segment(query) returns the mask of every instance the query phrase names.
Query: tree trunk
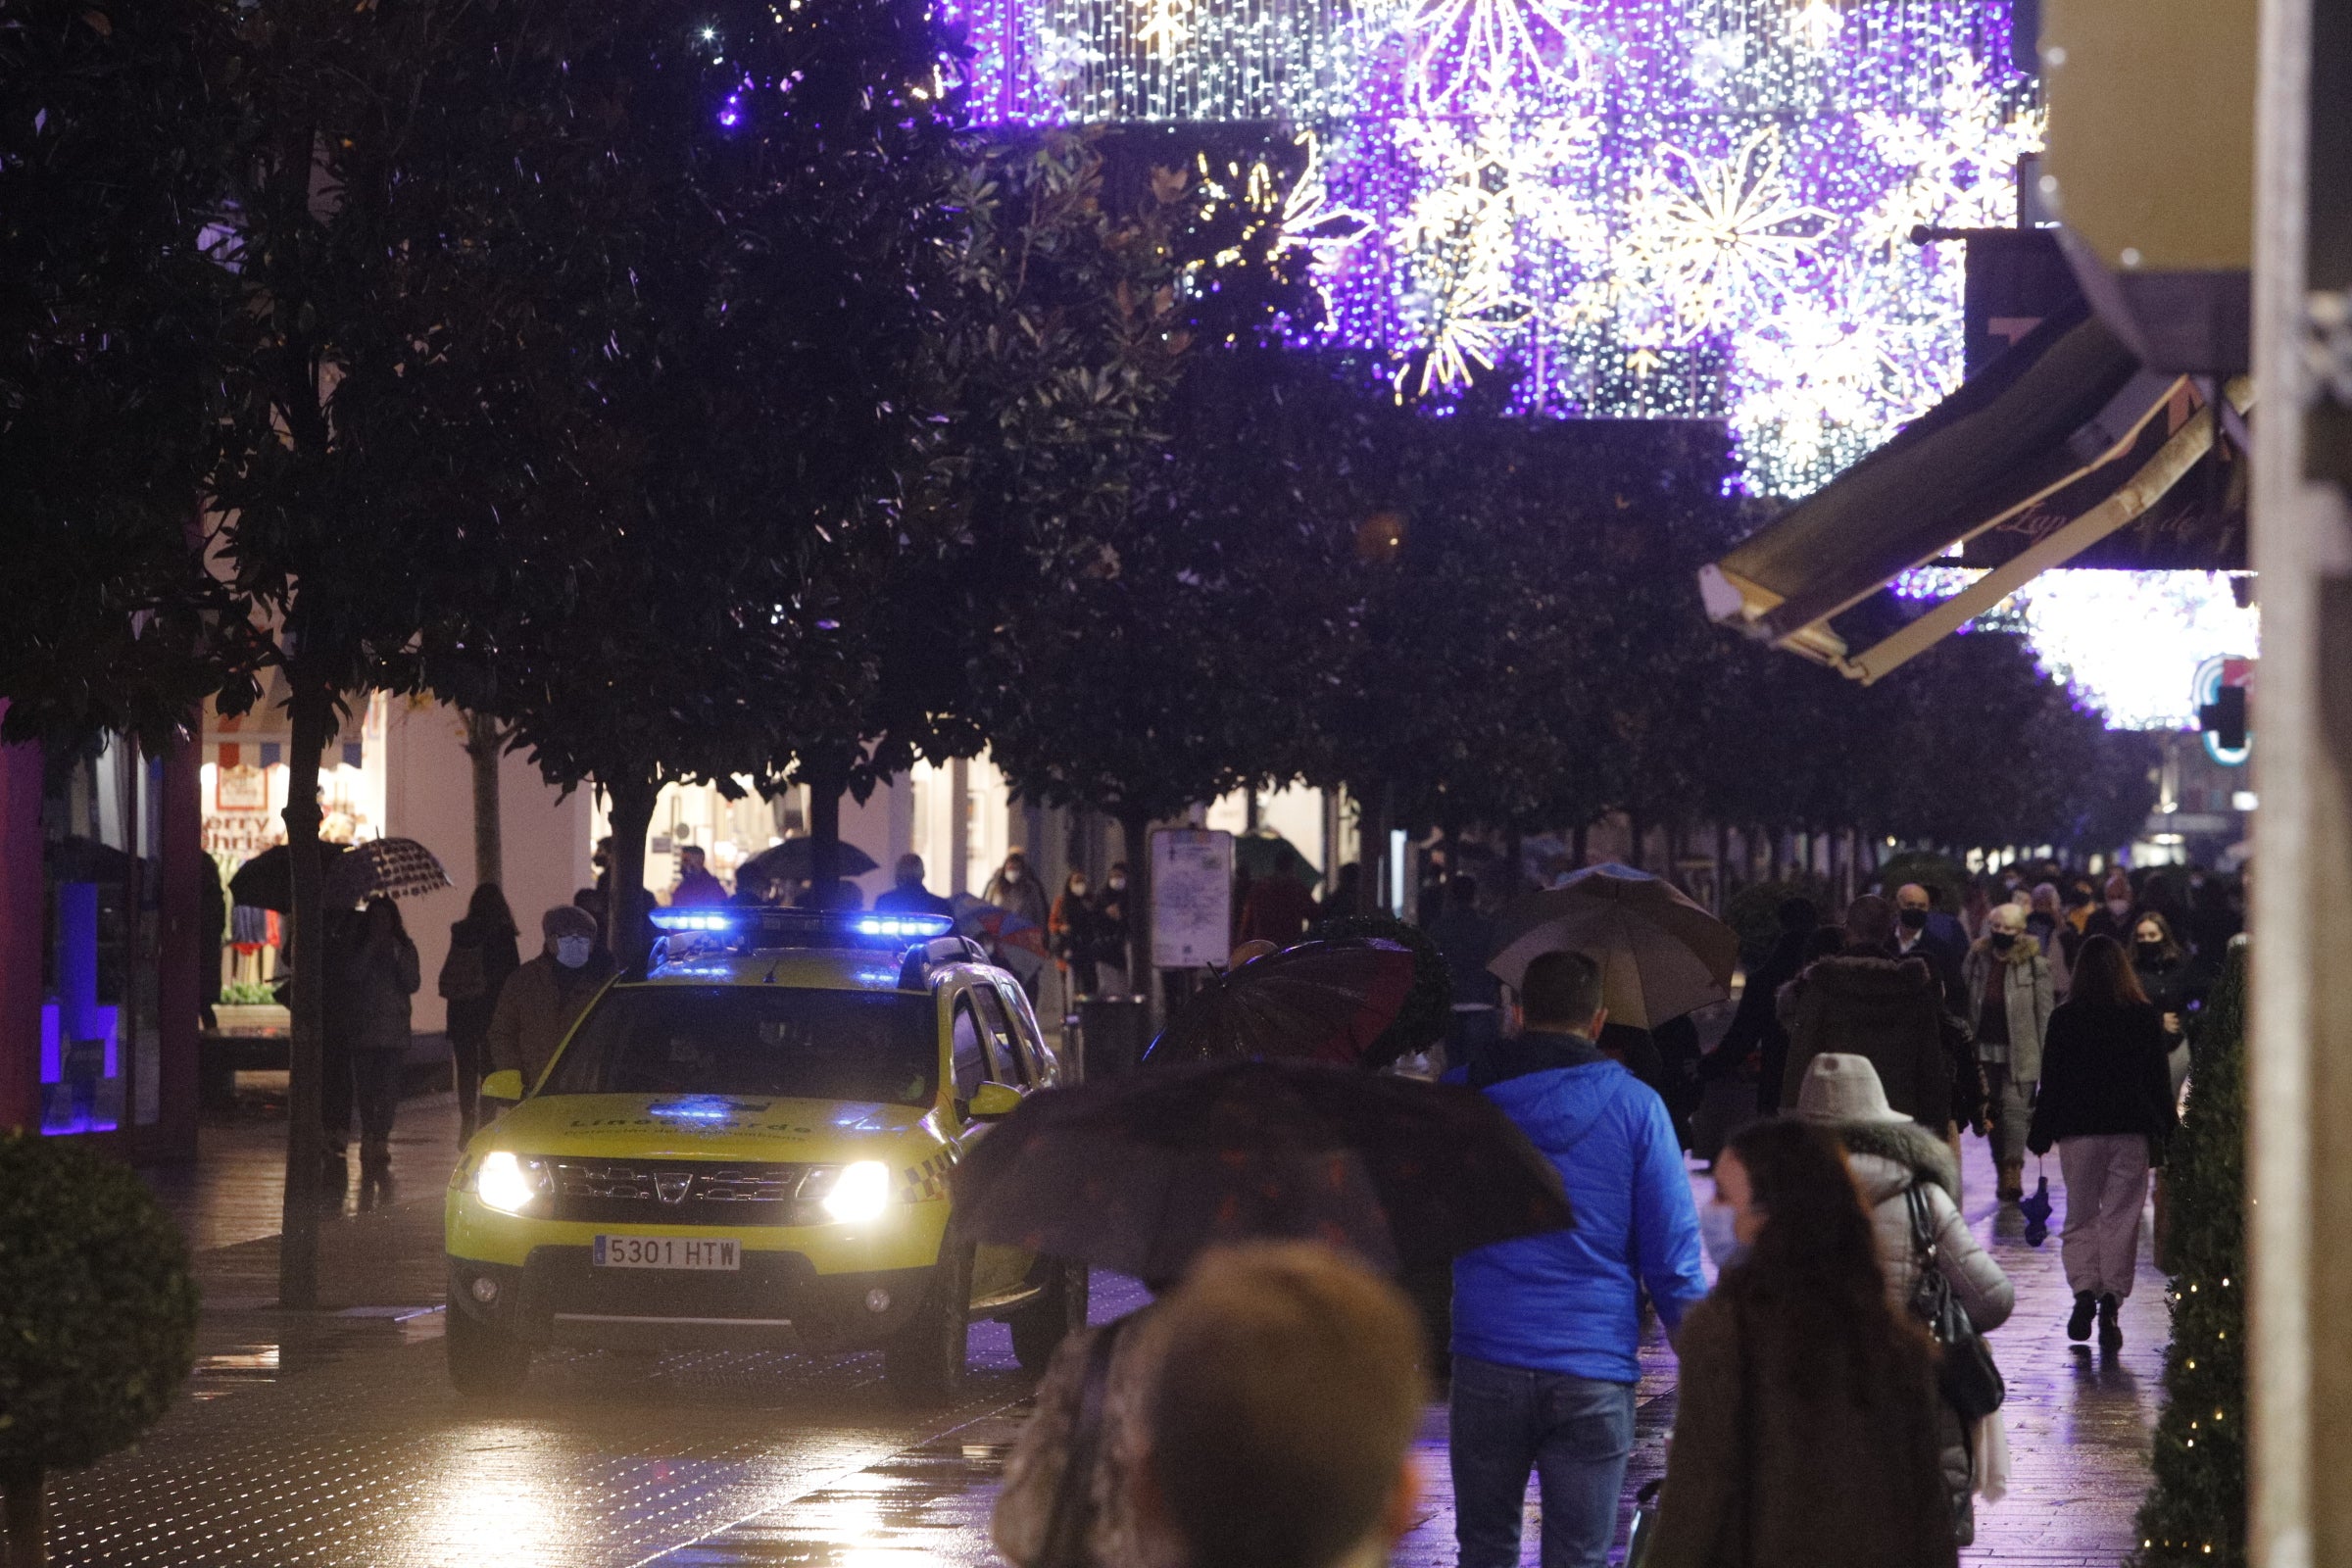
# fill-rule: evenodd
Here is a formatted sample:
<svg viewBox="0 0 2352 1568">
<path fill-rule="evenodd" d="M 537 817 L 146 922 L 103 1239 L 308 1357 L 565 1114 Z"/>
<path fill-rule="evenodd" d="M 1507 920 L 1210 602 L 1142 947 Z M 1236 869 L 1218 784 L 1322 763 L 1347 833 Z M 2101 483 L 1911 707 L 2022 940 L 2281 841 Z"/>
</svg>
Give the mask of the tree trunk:
<svg viewBox="0 0 2352 1568">
<path fill-rule="evenodd" d="M 1504 837 L 1504 864 L 1501 886 L 1495 890 L 1495 895 L 1505 906 L 1517 898 L 1523 887 L 1523 834 L 1515 827 L 1508 830 Z"/>
<path fill-rule="evenodd" d="M 1776 882 L 1785 880 L 1786 859 L 1784 834 L 1776 827 L 1768 831 L 1770 878 Z"/>
<path fill-rule="evenodd" d="M 474 883 L 503 887 L 503 841 L 500 785 L 500 763 L 509 732 L 501 720 L 469 710 L 465 715 L 466 738 L 463 746 L 470 761 L 473 821 Z"/>
<path fill-rule="evenodd" d="M 1731 832 L 1728 823 L 1718 819 L 1714 827 L 1715 845 L 1714 854 L 1716 865 L 1714 912 L 1719 915 L 1723 913 L 1734 891 L 1731 885 Z"/>
<path fill-rule="evenodd" d="M 837 908 L 841 901 L 841 799 L 846 786 L 848 768 L 824 761 L 808 769 L 804 778 L 808 788 L 809 808 L 808 823 L 811 860 L 810 903 L 817 909 Z"/>
<path fill-rule="evenodd" d="M 1629 837 L 1628 863 L 1633 869 L 1640 870 L 1644 869 L 1644 841 L 1647 829 L 1645 821 L 1639 812 L 1629 809 L 1626 813 Z"/>
<path fill-rule="evenodd" d="M 336 693 L 329 687 L 289 670 L 291 730 L 287 802 L 283 811 L 291 872 L 291 944 L 295 974 L 291 993 L 286 1170 L 282 1195 L 279 1274 L 280 1305 L 306 1311 L 318 1305 L 318 1198 L 321 1172 L 323 1046 L 327 958 L 319 832 L 322 815 L 318 800 L 320 756 L 333 734 Z"/>
<path fill-rule="evenodd" d="M 1583 869 L 1589 862 L 1590 823 L 1580 821 L 1571 831 L 1571 871 Z"/>
<path fill-rule="evenodd" d="M 610 822 L 612 842 L 609 902 L 606 913 L 609 950 L 625 969 L 643 962 L 651 942 L 646 922 L 637 916 L 645 902 L 645 868 L 647 841 L 660 788 L 650 776 L 605 782 L 611 805 Z"/>
<path fill-rule="evenodd" d="M 6 1561 L 10 1568 L 44 1568 L 48 1560 L 46 1552 L 45 1479 L 42 1466 L 16 1460 L 0 1468 L 0 1497 L 4 1497 Z"/>
<path fill-rule="evenodd" d="M 1116 811 L 1128 873 L 1127 895 L 1129 958 L 1128 981 L 1130 994 L 1145 997 L 1149 1008 L 1156 995 L 1152 964 L 1152 884 L 1149 812 L 1123 806 Z"/>
<path fill-rule="evenodd" d="M 1358 814 L 1359 914 L 1387 910 L 1388 858 L 1390 850 L 1389 786 L 1383 782 L 1365 790 L 1358 800 Z"/>
</svg>

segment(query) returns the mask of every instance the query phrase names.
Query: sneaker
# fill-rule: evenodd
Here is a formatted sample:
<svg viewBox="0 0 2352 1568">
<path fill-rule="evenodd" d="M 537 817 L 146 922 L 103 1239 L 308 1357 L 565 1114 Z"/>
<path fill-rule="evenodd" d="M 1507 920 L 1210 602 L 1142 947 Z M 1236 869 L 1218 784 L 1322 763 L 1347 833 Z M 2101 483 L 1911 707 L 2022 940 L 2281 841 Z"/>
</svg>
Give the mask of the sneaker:
<svg viewBox="0 0 2352 1568">
<path fill-rule="evenodd" d="M 2098 1298 L 2097 1305 L 2099 1324 L 2099 1347 L 2105 1350 L 2119 1349 L 2123 1344 L 2123 1336 L 2117 1316 L 2120 1306 L 2119 1298 L 2112 1293 Z"/>
<path fill-rule="evenodd" d="M 2096 1298 L 2089 1292 L 2077 1293 L 2074 1308 L 2067 1324 L 2067 1334 L 2070 1341 L 2081 1343 L 2088 1340 L 2097 1306 Z"/>
</svg>

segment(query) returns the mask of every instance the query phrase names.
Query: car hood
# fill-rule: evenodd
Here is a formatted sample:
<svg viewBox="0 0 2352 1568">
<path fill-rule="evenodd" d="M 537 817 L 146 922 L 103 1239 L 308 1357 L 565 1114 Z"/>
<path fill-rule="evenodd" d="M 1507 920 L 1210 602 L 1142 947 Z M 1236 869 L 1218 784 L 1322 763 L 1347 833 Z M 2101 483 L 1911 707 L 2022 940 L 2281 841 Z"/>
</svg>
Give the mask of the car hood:
<svg viewBox="0 0 2352 1568">
<path fill-rule="evenodd" d="M 476 1149 L 503 1148 L 524 1153 L 616 1157 L 747 1158 L 816 1161 L 869 1154 L 876 1142 L 919 1131 L 939 1138 L 937 1112 L 929 1107 L 751 1096 L 548 1095 L 527 1099 L 486 1131 Z"/>
</svg>

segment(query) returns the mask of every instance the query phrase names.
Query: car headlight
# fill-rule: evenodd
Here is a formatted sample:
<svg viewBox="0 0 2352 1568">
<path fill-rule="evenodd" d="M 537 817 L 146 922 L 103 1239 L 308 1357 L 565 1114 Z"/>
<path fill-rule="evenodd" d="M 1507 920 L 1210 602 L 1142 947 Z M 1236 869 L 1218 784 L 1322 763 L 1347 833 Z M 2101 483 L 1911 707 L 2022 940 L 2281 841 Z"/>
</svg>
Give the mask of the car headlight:
<svg viewBox="0 0 2352 1568">
<path fill-rule="evenodd" d="M 892 1193 L 891 1169 L 881 1161 L 857 1161 L 843 1167 L 821 1200 L 821 1206 L 832 1220 L 845 1223 L 866 1222 L 879 1218 L 887 1208 Z"/>
<path fill-rule="evenodd" d="M 488 1207 L 512 1214 L 521 1213 L 540 1194 L 545 1181 L 537 1160 L 526 1162 L 508 1151 L 494 1151 L 484 1155 L 474 1177 L 474 1193 Z"/>
</svg>

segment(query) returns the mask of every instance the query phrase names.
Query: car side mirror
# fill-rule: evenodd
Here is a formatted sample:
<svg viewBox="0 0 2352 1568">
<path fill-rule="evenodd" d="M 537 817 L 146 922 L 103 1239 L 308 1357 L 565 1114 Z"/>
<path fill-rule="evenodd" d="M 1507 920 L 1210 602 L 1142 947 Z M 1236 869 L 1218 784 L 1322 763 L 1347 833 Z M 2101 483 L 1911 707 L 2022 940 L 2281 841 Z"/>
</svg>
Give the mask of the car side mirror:
<svg viewBox="0 0 2352 1568">
<path fill-rule="evenodd" d="M 965 1116 L 972 1121 L 995 1121 L 1009 1115 L 1021 1105 L 1022 1098 L 1018 1092 L 1003 1084 L 991 1082 L 980 1084 L 966 1105 Z"/>
<path fill-rule="evenodd" d="M 524 1086 L 521 1073 L 514 1069 L 505 1069 L 489 1073 L 480 1084 L 479 1095 L 482 1100 L 503 1102 L 512 1104 L 524 1097 Z"/>
</svg>

